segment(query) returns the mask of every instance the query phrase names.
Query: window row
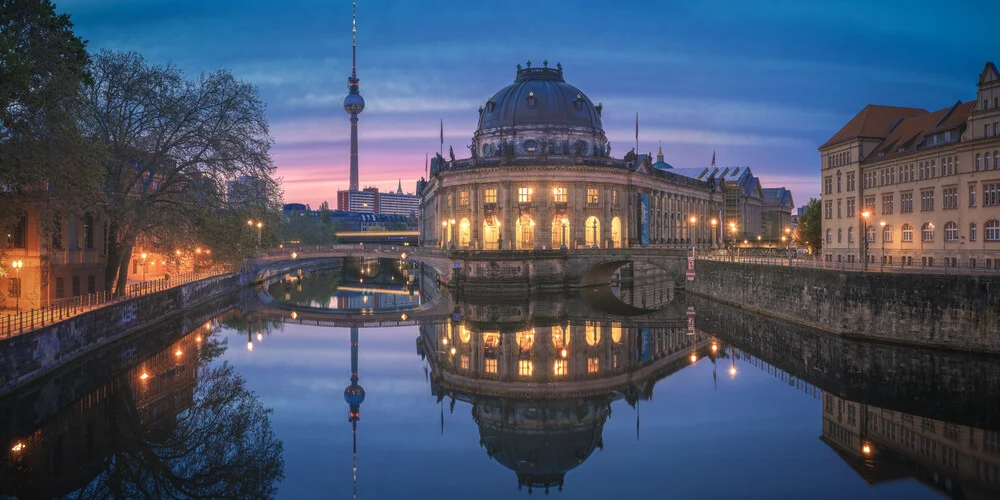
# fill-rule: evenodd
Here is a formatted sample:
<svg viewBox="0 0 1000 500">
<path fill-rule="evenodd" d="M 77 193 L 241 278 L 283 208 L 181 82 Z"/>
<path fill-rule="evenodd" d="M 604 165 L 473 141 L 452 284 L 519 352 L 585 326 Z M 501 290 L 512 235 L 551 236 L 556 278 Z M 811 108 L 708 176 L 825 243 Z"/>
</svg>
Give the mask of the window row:
<svg viewBox="0 0 1000 500">
<path fill-rule="evenodd" d="M 992 152 L 977 153 L 975 159 L 975 171 L 992 170 L 1000 170 L 1000 150 L 996 150 Z"/>
<path fill-rule="evenodd" d="M 849 150 L 843 152 L 832 154 L 827 157 L 827 167 L 829 168 L 841 166 L 851 163 L 851 151 Z"/>
<path fill-rule="evenodd" d="M 895 228 L 887 224 L 872 225 L 867 225 L 866 238 L 869 243 L 877 241 L 878 233 L 881 232 L 881 241 L 887 243 L 894 241 Z M 994 219 L 986 222 L 984 226 L 984 240 L 988 242 L 1000 242 L 1000 221 Z M 944 225 L 944 242 L 956 242 L 960 240 L 959 226 L 956 222 L 950 221 Z M 920 229 L 920 242 L 934 242 L 937 227 L 932 223 L 928 222 L 923 224 Z M 914 228 L 911 224 L 907 223 L 901 227 L 901 242 L 914 242 Z M 968 227 L 968 240 L 972 242 L 978 240 L 978 229 L 976 223 L 970 223 Z M 847 230 L 847 240 L 849 244 L 855 243 L 854 228 L 850 226 Z M 826 243 L 833 243 L 833 229 L 826 229 Z M 837 229 L 836 242 L 843 243 L 843 229 Z"/>
<path fill-rule="evenodd" d="M 988 183 L 983 185 L 982 207 L 988 207 L 1000 206 L 1000 183 Z M 942 187 L 943 209 L 948 210 L 958 209 L 960 205 L 959 187 L 955 186 Z M 935 210 L 935 190 L 931 188 L 919 191 L 920 211 L 926 212 Z M 895 201 L 895 194 L 891 193 L 881 194 L 881 215 L 888 215 L 893 214 L 896 208 Z M 899 193 L 899 213 L 913 213 L 913 192 Z M 876 199 L 873 195 L 864 198 L 863 209 L 868 211 L 870 216 L 875 216 Z M 977 186 L 973 184 L 968 186 L 968 206 L 974 209 L 977 205 Z M 846 217 L 855 217 L 855 198 L 847 198 Z M 826 208 L 826 219 L 834 218 L 833 206 L 832 201 L 827 201 Z M 841 200 L 837 200 L 836 218 L 843 218 Z"/>
<path fill-rule="evenodd" d="M 535 194 L 534 189 L 530 187 L 519 187 L 517 190 L 517 199 L 518 203 L 533 203 Z M 600 204 L 600 194 L 598 188 L 588 187 L 586 190 L 586 203 L 589 205 L 596 205 Z M 557 187 L 553 189 L 553 202 L 558 203 L 567 203 L 568 199 L 568 188 L 561 187 Z M 496 204 L 498 200 L 498 192 L 497 188 L 487 188 L 483 190 L 483 203 L 490 204 Z M 458 193 L 458 207 L 465 207 L 469 206 L 470 200 L 469 191 L 463 190 Z M 612 204 L 618 204 L 618 192 L 615 190 L 611 190 Z M 449 192 L 447 202 L 449 207 L 453 205 L 454 201 L 453 195 Z"/>
</svg>

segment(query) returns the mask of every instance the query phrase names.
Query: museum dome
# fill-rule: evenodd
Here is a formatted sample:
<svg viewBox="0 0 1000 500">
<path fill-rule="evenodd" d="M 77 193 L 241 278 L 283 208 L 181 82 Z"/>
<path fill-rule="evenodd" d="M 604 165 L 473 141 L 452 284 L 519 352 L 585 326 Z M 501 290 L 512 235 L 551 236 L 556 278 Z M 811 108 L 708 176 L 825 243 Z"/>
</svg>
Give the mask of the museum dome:
<svg viewBox="0 0 1000 500">
<path fill-rule="evenodd" d="M 480 118 L 474 141 L 477 154 L 485 157 L 504 155 L 504 147 L 512 148 L 511 153 L 518 155 L 533 154 L 557 154 L 581 156 L 605 156 L 607 140 L 601 122 L 602 105 L 596 105 L 581 91 L 564 80 L 562 67 L 549 68 L 547 60 L 543 68 L 532 68 L 529 61 L 527 68 L 518 67 L 514 82 L 495 93 L 479 108 Z"/>
</svg>

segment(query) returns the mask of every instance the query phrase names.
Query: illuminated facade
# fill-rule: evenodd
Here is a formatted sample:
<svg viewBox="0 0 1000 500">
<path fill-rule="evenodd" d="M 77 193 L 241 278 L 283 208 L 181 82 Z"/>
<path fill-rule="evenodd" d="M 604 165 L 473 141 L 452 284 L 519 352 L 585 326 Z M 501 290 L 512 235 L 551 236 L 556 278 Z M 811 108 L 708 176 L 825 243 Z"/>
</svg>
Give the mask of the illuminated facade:
<svg viewBox="0 0 1000 500">
<path fill-rule="evenodd" d="M 650 157 L 629 152 L 623 159 L 613 158 L 602 125 L 602 105 L 596 105 L 580 91 L 564 81 L 562 66 L 534 68 L 519 68 L 514 83 L 498 91 L 479 108 L 479 125 L 473 136 L 469 158 L 445 160 L 441 155 L 432 161 L 429 180 L 419 185 L 421 200 L 421 240 L 423 244 L 469 249 L 527 250 L 561 248 L 610 248 L 666 244 L 711 246 L 712 238 L 711 220 L 718 217 L 722 202 L 721 187 L 711 181 L 694 179 L 655 167 Z"/>
<path fill-rule="evenodd" d="M 921 109 L 868 105 L 819 149 L 822 163 L 823 253 L 829 262 L 862 262 L 866 255 L 870 263 L 884 262 L 889 265 L 958 267 L 1000 269 L 1000 103 L 1000 74 L 992 63 L 988 63 L 979 77 L 976 101 L 963 102 L 935 111 Z"/>
</svg>

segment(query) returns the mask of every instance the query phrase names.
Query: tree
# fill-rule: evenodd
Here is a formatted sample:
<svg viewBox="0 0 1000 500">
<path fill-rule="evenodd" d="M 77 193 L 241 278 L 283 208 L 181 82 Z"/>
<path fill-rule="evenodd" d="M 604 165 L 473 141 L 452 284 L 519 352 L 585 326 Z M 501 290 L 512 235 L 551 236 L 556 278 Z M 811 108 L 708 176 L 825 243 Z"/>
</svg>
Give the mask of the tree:
<svg viewBox="0 0 1000 500">
<path fill-rule="evenodd" d="M 50 225 L 57 211 L 78 211 L 93 207 L 93 200 L 100 198 L 100 151 L 82 135 L 78 123 L 83 85 L 88 81 L 86 43 L 73 33 L 69 15 L 57 13 L 49 0 L 0 0 L 0 183 L 4 202 L 0 204 L 0 230 L 17 223 L 21 210 L 29 204 L 38 210 L 41 221 Z"/>
<path fill-rule="evenodd" d="M 216 246 L 214 255 L 242 257 L 256 247 L 257 233 L 247 236 L 246 219 L 266 220 L 265 227 L 278 227 L 281 194 L 278 182 L 272 177 L 275 167 L 270 156 L 271 140 L 262 102 L 254 85 L 235 79 L 229 72 L 220 70 L 190 81 L 173 65 L 150 65 L 138 53 L 103 51 L 95 56 L 91 68 L 93 80 L 86 95 L 85 130 L 108 150 L 104 186 L 106 197 L 104 210 L 109 219 L 106 282 L 116 293 L 124 290 L 130 258 L 138 236 L 144 235 L 152 245 L 167 249 L 179 245 L 203 244 Z M 255 198 L 234 203 L 226 197 L 226 186 L 249 179 Z"/>
<path fill-rule="evenodd" d="M 813 248 L 816 252 L 822 248 L 823 241 L 822 234 L 822 204 L 820 200 L 812 198 L 807 205 L 803 214 L 799 216 L 798 227 L 796 234 L 796 244 L 800 246 Z"/>
<path fill-rule="evenodd" d="M 319 213 L 320 222 L 324 224 L 328 224 L 331 222 L 331 218 L 329 206 L 327 201 L 323 201 L 320 206 Z"/>
</svg>

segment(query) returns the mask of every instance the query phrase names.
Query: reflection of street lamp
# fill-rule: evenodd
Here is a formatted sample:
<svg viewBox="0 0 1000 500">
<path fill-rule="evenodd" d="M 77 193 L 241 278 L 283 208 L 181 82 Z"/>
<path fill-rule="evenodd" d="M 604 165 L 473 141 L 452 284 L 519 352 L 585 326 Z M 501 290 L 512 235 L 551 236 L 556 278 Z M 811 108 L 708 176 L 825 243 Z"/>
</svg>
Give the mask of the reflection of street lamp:
<svg viewBox="0 0 1000 500">
<path fill-rule="evenodd" d="M 23 266 L 23 260 L 15 260 L 11 262 L 14 269 L 17 276 L 18 276 L 16 294 L 16 309 L 20 310 L 19 309 L 19 300 L 21 293 L 22 288 L 21 281 L 19 275 L 21 270 Z"/>
<path fill-rule="evenodd" d="M 566 236 L 567 238 L 566 232 L 568 228 L 568 218 L 564 217 L 561 219 L 562 229 L 562 238 L 561 249 L 567 249 L 566 240 Z"/>
</svg>

